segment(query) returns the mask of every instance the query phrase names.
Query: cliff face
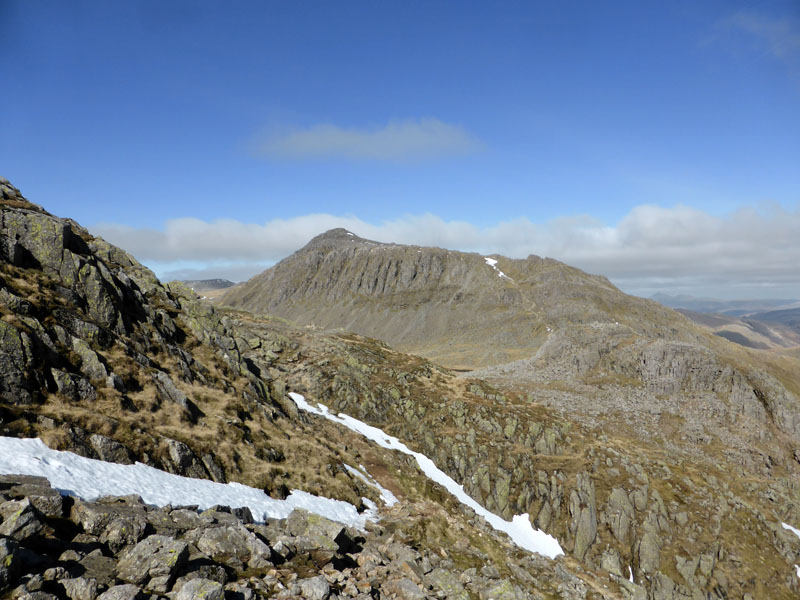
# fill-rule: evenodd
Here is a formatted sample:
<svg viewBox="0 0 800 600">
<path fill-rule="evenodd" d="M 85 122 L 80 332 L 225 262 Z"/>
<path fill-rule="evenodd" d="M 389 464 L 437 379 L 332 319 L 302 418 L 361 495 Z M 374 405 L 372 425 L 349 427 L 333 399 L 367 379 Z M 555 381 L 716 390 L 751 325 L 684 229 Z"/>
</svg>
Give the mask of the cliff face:
<svg viewBox="0 0 800 600">
<path fill-rule="evenodd" d="M 123 251 L 24 200 L 17 190 L 2 180 L 0 188 L 0 426 L 2 436 L 41 437 L 49 446 L 120 463 L 137 461 L 191 477 L 246 483 L 278 498 L 296 488 L 362 504 L 362 496 L 379 503 L 378 494 L 344 466 L 363 467 L 402 501 L 358 542 L 362 549 L 330 548 L 283 521 L 261 529 L 229 513 L 207 516 L 141 506 L 133 499 L 109 500 L 114 510 L 66 499 L 59 514 L 44 514 L 46 491 L 0 481 L 0 588 L 68 598 L 82 566 L 92 566 L 97 591 L 123 583 L 158 597 L 176 597 L 194 577 L 227 585 L 226 597 L 302 597 L 313 592 L 297 583 L 311 578 L 340 598 L 366 593 L 424 598 L 792 598 L 799 594 L 794 564 L 800 562 L 800 540 L 780 524 L 800 525 L 797 359 L 763 355 L 713 340 L 667 309 L 623 295 L 604 280 L 545 259 L 488 262 L 482 256 L 369 242 L 340 231 L 321 236 L 269 274 L 287 305 L 321 306 L 318 298 L 331 296 L 334 314 L 379 315 L 423 342 L 414 318 L 442 333 L 437 348 L 460 334 L 464 357 L 502 357 L 492 344 L 518 339 L 520 359 L 464 376 L 361 335 L 296 326 L 281 319 L 208 305 L 180 284 L 163 284 Z M 286 392 L 295 391 L 385 430 L 428 456 L 483 506 L 504 517 L 527 512 L 535 525 L 556 536 L 569 556 L 555 562 L 519 551 L 400 456 L 332 424 L 298 412 Z M 121 559 L 154 550 L 159 535 L 190 551 L 190 561 L 155 577 L 130 584 L 119 570 Z M 197 546 L 202 537 L 220 542 L 251 541 L 267 563 L 230 565 L 208 545 Z M 535 327 L 524 335 L 512 326 L 492 339 L 486 323 L 509 324 L 508 317 Z M 122 513 L 122 522 L 88 522 L 79 515 Z M 21 511 L 36 532 L 14 516 L 27 497 L 32 506 Z M 120 528 L 130 515 L 133 538 L 120 537 Z M 19 551 L 35 561 L 2 562 Z"/>
</svg>

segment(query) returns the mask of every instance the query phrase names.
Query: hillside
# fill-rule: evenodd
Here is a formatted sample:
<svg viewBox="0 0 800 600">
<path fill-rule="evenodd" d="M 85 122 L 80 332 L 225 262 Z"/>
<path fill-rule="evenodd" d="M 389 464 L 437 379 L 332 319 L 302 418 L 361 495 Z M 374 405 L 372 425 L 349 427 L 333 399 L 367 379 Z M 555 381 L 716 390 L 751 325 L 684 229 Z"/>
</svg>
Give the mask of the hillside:
<svg viewBox="0 0 800 600">
<path fill-rule="evenodd" d="M 223 295 L 219 303 L 257 313 L 273 314 L 301 324 L 330 329 L 338 328 L 381 339 L 398 349 L 418 354 L 450 368 L 466 370 L 509 362 L 533 355 L 548 339 L 551 331 L 588 323 L 634 332 L 651 338 L 696 339 L 697 333 L 690 324 L 655 302 L 623 294 L 604 277 L 590 275 L 552 259 L 531 256 L 521 261 L 498 256 L 490 257 L 442 249 L 381 243 L 363 239 L 340 228 L 324 233 L 281 262 Z"/>
<path fill-rule="evenodd" d="M 489 263 L 482 256 L 369 242 L 338 230 L 320 237 L 293 256 L 283 294 L 319 308 L 324 297 L 369 317 L 373 297 L 395 308 L 394 325 L 404 316 L 402 297 L 421 319 L 437 324 L 438 346 L 448 343 L 443 307 L 450 303 L 466 322 L 454 331 L 465 347 L 451 356 L 471 365 L 503 358 L 502 349 L 479 349 L 484 313 L 498 325 L 509 316 L 542 329 L 532 343 L 519 332 L 497 332 L 491 343 L 518 339 L 517 361 L 463 375 L 359 333 L 300 326 L 275 316 L 209 305 L 179 283 L 164 285 L 125 252 L 26 201 L 15 188 L 2 181 L 0 212 L 0 418 L 3 437 L 40 438 L 51 448 L 122 464 L 140 461 L 162 472 L 221 482 L 240 482 L 279 500 L 299 490 L 348 502 L 363 512 L 374 503 L 381 520 L 342 536 L 324 523 L 312 531 L 302 515 L 253 524 L 242 511 L 145 506 L 135 498 L 89 500 L 61 488 L 64 503 L 55 508 L 46 483 L 9 478 L 0 485 L 0 552 L 17 547 L 28 559 L 0 566 L 0 594 L 46 593 L 65 599 L 74 579 L 99 591 L 130 585 L 155 597 L 188 597 L 191 579 L 222 580 L 226 597 L 333 598 L 612 598 L 669 600 L 687 598 L 795 598 L 800 591 L 794 565 L 800 562 L 800 538 L 782 524 L 800 525 L 800 410 L 797 355 L 762 356 L 705 333 L 676 313 L 648 301 L 627 297 L 603 279 L 546 259 Z M 411 457 L 298 407 L 296 394 L 381 430 L 379 440 L 393 436 L 426 457 L 484 508 L 505 519 L 527 514 L 526 523 L 555 536 L 566 554 L 554 560 L 522 550 L 427 475 Z M 124 567 L 132 557 L 154 557 L 156 542 L 189 554 L 168 569 L 156 561 L 151 575 L 133 578 Z M 391 507 L 371 479 L 400 500 Z M 236 553 L 221 551 L 218 544 L 235 541 Z M 409 342 L 426 337 L 408 327 Z M 394 298 L 392 286 L 408 291 Z"/>
</svg>

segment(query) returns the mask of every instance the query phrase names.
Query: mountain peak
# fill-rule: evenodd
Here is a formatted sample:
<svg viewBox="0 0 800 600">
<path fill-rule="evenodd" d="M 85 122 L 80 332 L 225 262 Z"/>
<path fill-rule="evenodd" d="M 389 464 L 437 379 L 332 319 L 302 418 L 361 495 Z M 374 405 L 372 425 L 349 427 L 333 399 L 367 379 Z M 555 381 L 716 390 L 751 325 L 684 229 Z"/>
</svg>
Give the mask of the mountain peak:
<svg viewBox="0 0 800 600">
<path fill-rule="evenodd" d="M 313 249 L 323 247 L 339 247 L 356 243 L 367 243 L 371 245 L 376 245 L 381 243 L 362 238 L 344 228 L 333 228 L 311 239 L 304 249 Z"/>
</svg>

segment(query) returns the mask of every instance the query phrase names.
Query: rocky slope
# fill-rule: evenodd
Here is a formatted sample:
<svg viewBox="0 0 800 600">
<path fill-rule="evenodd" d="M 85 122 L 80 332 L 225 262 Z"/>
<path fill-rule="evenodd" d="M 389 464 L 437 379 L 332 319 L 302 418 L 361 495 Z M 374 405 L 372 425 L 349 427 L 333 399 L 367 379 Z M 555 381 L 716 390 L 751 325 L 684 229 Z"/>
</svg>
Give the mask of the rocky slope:
<svg viewBox="0 0 800 600">
<path fill-rule="evenodd" d="M 402 500 L 374 530 L 359 535 L 379 545 L 393 541 L 414 549 L 417 582 L 393 555 L 382 552 L 366 571 L 373 597 L 492 598 L 797 598 L 798 583 L 793 564 L 800 562 L 800 540 L 780 523 L 800 524 L 797 356 L 776 356 L 766 363 L 757 355 L 710 338 L 671 311 L 644 320 L 652 303 L 632 304 L 604 281 L 545 260 L 531 260 L 540 282 L 532 289 L 569 294 L 562 306 L 551 307 L 541 297 L 541 312 L 550 316 L 534 355 L 485 373 L 495 383 L 458 375 L 419 357 L 401 353 L 369 337 L 297 326 L 275 317 L 219 309 L 196 299 L 186 287 L 162 284 L 125 253 L 28 203 L 7 183 L 0 185 L 1 435 L 40 436 L 51 446 L 118 462 L 139 460 L 174 473 L 253 484 L 278 497 L 293 487 L 358 503 L 362 496 L 378 501 L 375 492 L 343 467 L 361 465 Z M 484 506 L 504 516 L 528 512 L 536 525 L 557 537 L 568 555 L 555 561 L 532 556 L 510 545 L 428 480 L 403 456 L 381 449 L 338 426 L 300 412 L 286 396 L 287 390 L 304 394 L 401 438 L 430 457 Z M 88 538 L 87 556 L 95 549 L 114 569 L 104 585 L 127 584 L 119 574 L 121 554 L 160 534 L 205 554 L 203 564 L 219 564 L 183 532 L 144 528 L 142 537 L 118 549 L 103 533 L 76 529 L 71 510 L 46 523 L 48 530 L 13 542 L 44 558 L 34 570 L 14 572 L 16 594 L 53 593 L 57 598 L 71 597 L 61 584 L 38 582 L 80 578 L 71 565 L 60 565 L 66 546 Z M 268 571 L 225 570 L 226 594 L 297 595 L 290 583 L 336 572 L 346 579 L 353 575 L 357 589 L 337 587 L 327 579 L 330 597 L 357 597 L 359 573 L 347 575 L 339 560 L 314 564 L 314 551 L 283 563 L 273 555 L 289 524 L 272 524 L 270 532 L 242 525 L 271 550 Z M 181 566 L 167 589 L 132 584 L 154 597 L 180 594 L 192 571 Z M 495 279 L 505 281 L 481 256 L 462 259 L 471 274 L 474 266 L 488 269 L 487 292 L 481 301 L 491 303 Z M 420 592 L 383 588 L 383 584 L 408 577 Z M 262 589 L 271 567 L 288 590 Z M 447 591 L 425 577 L 440 568 L 447 572 Z M 549 287 L 547 269 L 557 281 L 573 283 Z M 513 263 L 495 265 L 511 278 Z M 356 256 L 368 241 L 353 241 Z M 32 494 L 6 494 L 12 502 Z"/>
<path fill-rule="evenodd" d="M 233 307 L 285 317 L 303 325 L 342 329 L 382 339 L 396 348 L 418 354 L 450 368 L 468 369 L 505 363 L 529 356 L 544 344 L 551 331 L 582 323 L 615 324 L 648 336 L 693 339 L 697 335 L 686 321 L 675 321 L 674 313 L 654 302 L 624 295 L 603 277 L 590 275 L 554 260 L 530 256 L 522 261 L 439 249 L 381 243 L 362 239 L 341 228 L 319 235 L 300 250 L 268 270 L 223 295 L 220 302 Z"/>
</svg>

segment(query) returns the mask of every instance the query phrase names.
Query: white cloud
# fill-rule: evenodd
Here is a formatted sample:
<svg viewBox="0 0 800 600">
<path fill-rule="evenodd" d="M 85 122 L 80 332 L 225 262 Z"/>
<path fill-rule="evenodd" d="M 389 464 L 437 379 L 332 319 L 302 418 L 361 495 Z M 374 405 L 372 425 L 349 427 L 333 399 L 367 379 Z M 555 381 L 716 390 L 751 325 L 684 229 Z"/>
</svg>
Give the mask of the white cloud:
<svg viewBox="0 0 800 600">
<path fill-rule="evenodd" d="M 797 61 L 800 56 L 800 20 L 788 16 L 783 18 L 771 17 L 749 12 L 738 12 L 725 19 L 722 23 L 727 28 L 745 33 L 755 39 L 761 48 L 776 58 L 791 65 L 797 65 Z"/>
<path fill-rule="evenodd" d="M 671 208 L 643 205 L 634 208 L 615 225 L 609 226 L 589 216 L 562 218 L 541 224 L 522 218 L 483 228 L 464 221 L 448 221 L 431 214 L 403 217 L 376 225 L 351 217 L 317 214 L 270 221 L 262 225 L 226 220 L 207 222 L 191 218 L 168 220 L 163 231 L 104 224 L 94 226 L 93 231 L 127 250 L 160 274 L 184 277 L 224 277 L 237 280 L 253 275 L 306 244 L 312 237 L 331 228 L 343 227 L 363 237 L 380 241 L 442 247 L 522 258 L 530 254 L 549 256 L 591 272 L 605 275 L 626 291 L 647 295 L 659 289 L 725 296 L 800 295 L 800 211 L 788 211 L 777 206 L 746 208 L 725 216 L 715 216 L 683 205 Z"/>
<path fill-rule="evenodd" d="M 279 135 L 272 135 L 254 145 L 255 153 L 272 158 L 297 159 L 337 158 L 352 160 L 412 161 L 438 158 L 469 153 L 478 150 L 481 146 L 480 142 L 460 126 L 449 124 L 433 118 L 392 121 L 380 128 L 372 129 L 345 128 L 330 124 L 321 124 L 305 129 L 299 129 Z"/>
</svg>

